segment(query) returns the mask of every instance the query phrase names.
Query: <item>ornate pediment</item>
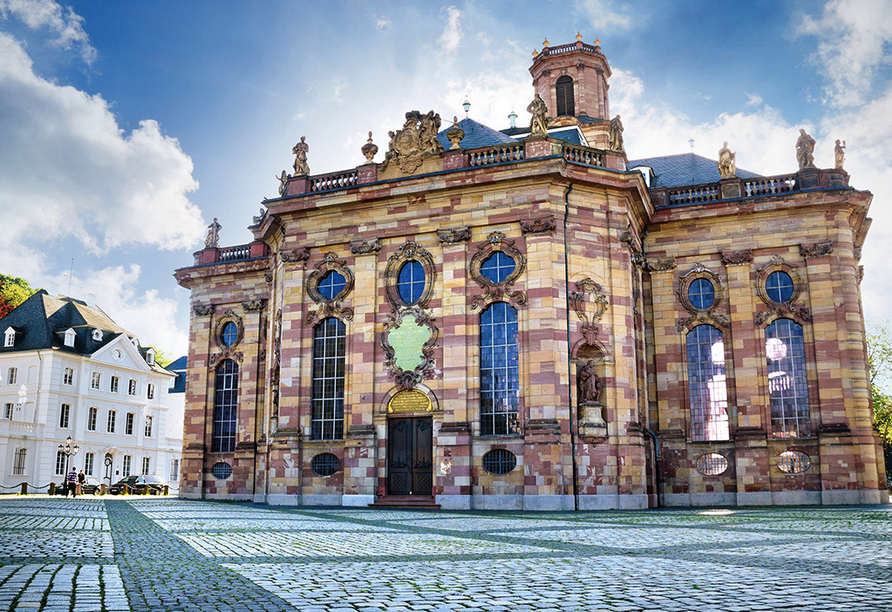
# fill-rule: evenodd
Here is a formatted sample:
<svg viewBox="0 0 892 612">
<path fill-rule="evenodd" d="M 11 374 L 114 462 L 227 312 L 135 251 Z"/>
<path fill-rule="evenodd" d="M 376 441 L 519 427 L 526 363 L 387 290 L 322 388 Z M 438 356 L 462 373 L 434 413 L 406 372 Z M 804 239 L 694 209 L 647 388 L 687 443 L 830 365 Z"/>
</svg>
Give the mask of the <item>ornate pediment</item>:
<svg viewBox="0 0 892 612">
<path fill-rule="evenodd" d="M 382 170 L 387 168 L 390 163 L 395 163 L 404 174 L 410 174 L 414 172 L 422 165 L 424 158 L 443 151 L 443 147 L 436 137 L 441 124 L 440 116 L 432 110 L 423 115 L 418 110 L 413 110 L 406 113 L 406 120 L 401 130 L 389 132 L 390 139 L 389 148 L 382 166 Z"/>
</svg>

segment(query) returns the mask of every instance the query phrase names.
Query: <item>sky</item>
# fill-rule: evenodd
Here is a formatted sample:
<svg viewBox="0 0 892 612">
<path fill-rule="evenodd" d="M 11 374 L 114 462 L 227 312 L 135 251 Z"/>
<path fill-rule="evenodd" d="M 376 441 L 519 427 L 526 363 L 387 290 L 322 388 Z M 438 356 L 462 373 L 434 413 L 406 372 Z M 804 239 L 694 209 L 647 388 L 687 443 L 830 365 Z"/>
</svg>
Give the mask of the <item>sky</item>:
<svg viewBox="0 0 892 612">
<path fill-rule="evenodd" d="M 146 343 L 174 356 L 187 352 L 190 294 L 173 280 L 173 270 L 191 265 L 213 217 L 221 222 L 221 246 L 245 244 L 253 239 L 247 228 L 264 198 L 277 196 L 278 174 L 293 165 L 292 146 L 306 135 L 311 174 L 348 169 L 364 162 L 360 149 L 372 130 L 381 162 L 389 131 L 401 127 L 406 110 L 436 110 L 446 122 L 469 100 L 471 118 L 500 130 L 508 127 L 508 114 L 515 110 L 520 125 L 530 121 L 525 109 L 533 95 L 529 65 L 547 37 L 552 45 L 598 39 L 613 72 L 610 82 L 610 114 L 622 114 L 629 159 L 689 152 L 692 138 L 695 152 L 714 159 L 724 140 L 737 154 L 737 167 L 766 175 L 795 173 L 795 142 L 802 127 L 817 140 L 816 165 L 832 168 L 834 140 L 846 140 L 846 167 L 854 187 L 873 192 L 872 225 L 863 252 L 863 302 L 867 320 L 887 319 L 892 293 L 892 133 L 892 0 L 764 1 L 716 3 L 712 1 L 482 0 L 461 2 L 268 0 L 262 3 L 209 0 L 110 3 L 90 1 L 0 0 L 0 272 L 26 278 L 32 286 L 93 302 Z"/>
</svg>

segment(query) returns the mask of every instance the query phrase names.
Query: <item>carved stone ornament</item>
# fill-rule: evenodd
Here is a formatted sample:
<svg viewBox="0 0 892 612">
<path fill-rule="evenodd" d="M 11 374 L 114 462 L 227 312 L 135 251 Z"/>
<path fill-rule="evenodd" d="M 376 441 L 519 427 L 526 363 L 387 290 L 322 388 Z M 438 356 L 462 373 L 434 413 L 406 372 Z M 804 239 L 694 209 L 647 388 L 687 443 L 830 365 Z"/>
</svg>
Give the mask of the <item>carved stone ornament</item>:
<svg viewBox="0 0 892 612">
<path fill-rule="evenodd" d="M 553 216 L 550 215 L 534 219 L 521 220 L 520 223 L 521 229 L 524 234 L 550 234 L 554 232 L 556 228 L 556 224 Z"/>
<path fill-rule="evenodd" d="M 753 258 L 752 251 L 748 249 L 746 250 L 742 250 L 730 252 L 723 252 L 721 260 L 723 264 L 727 266 L 736 265 L 741 265 L 752 262 Z"/>
<path fill-rule="evenodd" d="M 431 378 L 435 375 L 433 353 L 437 345 L 439 330 L 433 323 L 434 319 L 431 313 L 416 306 L 392 312 L 384 326 L 381 338 L 381 344 L 386 358 L 385 366 L 398 389 L 403 390 L 412 388 L 426 378 Z"/>
<path fill-rule="evenodd" d="M 251 300 L 242 302 L 243 309 L 247 312 L 255 312 L 262 311 L 264 306 L 265 301 L 262 299 Z"/>
<path fill-rule="evenodd" d="M 469 265 L 470 276 L 484 289 L 484 294 L 472 296 L 470 300 L 471 310 L 484 309 L 490 304 L 496 301 L 506 301 L 514 308 L 525 305 L 527 301 L 526 294 L 522 291 L 511 291 L 510 288 L 525 269 L 526 260 L 522 253 L 514 246 L 515 241 L 507 239 L 504 233 L 497 231 L 490 234 L 486 240 L 477 244 L 478 251 L 472 258 Z M 500 251 L 514 260 L 516 268 L 500 283 L 496 283 L 485 277 L 481 272 L 481 266 L 495 251 Z"/>
<path fill-rule="evenodd" d="M 308 248 L 304 247 L 305 248 L 296 249 L 292 251 L 281 251 L 279 256 L 282 261 L 286 263 L 305 263 L 309 260 L 310 252 Z"/>
<path fill-rule="evenodd" d="M 406 120 L 402 128 L 396 132 L 389 132 L 390 140 L 388 149 L 382 166 L 382 170 L 387 168 L 390 163 L 396 163 L 404 174 L 410 174 L 418 169 L 425 158 L 441 152 L 444 148 L 436 138 L 441 124 L 440 116 L 431 110 L 423 116 L 418 110 L 413 110 L 406 113 Z"/>
<path fill-rule="evenodd" d="M 264 275 L 264 279 L 267 284 L 268 284 L 272 283 L 274 276 L 273 272 L 271 271 L 265 271 Z"/>
<path fill-rule="evenodd" d="M 193 307 L 193 311 L 196 316 L 209 316 L 213 314 L 215 310 L 215 306 L 211 304 L 209 305 L 197 305 Z"/>
<path fill-rule="evenodd" d="M 455 150 L 460 149 L 460 142 L 465 136 L 465 131 L 459 127 L 457 116 L 454 116 L 453 122 L 453 126 L 446 131 L 446 136 L 451 144 L 450 150 Z"/>
<path fill-rule="evenodd" d="M 431 254 L 417 243 L 408 241 L 389 256 L 384 275 L 385 294 L 391 305 L 395 308 L 413 305 L 424 307 L 432 297 L 436 274 L 435 262 Z M 398 276 L 403 265 L 410 261 L 417 261 L 423 269 L 425 281 L 424 288 L 418 300 L 413 304 L 405 303 L 399 293 L 398 286 Z"/>
<path fill-rule="evenodd" d="M 456 244 L 469 241 L 471 237 L 471 233 L 469 228 L 466 227 L 462 228 L 457 228 L 441 229 L 437 230 L 438 238 L 441 245 L 448 244 Z"/>
<path fill-rule="evenodd" d="M 768 308 L 767 310 L 759 311 L 754 318 L 756 324 L 760 326 L 780 317 L 791 317 L 801 323 L 811 322 L 810 311 L 806 305 L 796 302 L 803 289 L 803 283 L 796 266 L 788 263 L 782 257 L 775 255 L 770 261 L 758 269 L 756 284 L 757 294 Z M 785 302 L 774 302 L 768 295 L 766 289 L 766 283 L 769 276 L 776 271 L 785 272 L 792 279 L 793 289 L 791 295 Z"/>
<path fill-rule="evenodd" d="M 600 321 L 608 305 L 608 300 L 602 289 L 601 285 L 589 278 L 575 282 L 576 291 L 570 291 L 569 295 L 571 307 L 582 322 L 581 332 L 587 345 L 595 346 L 600 327 L 594 324 Z M 594 311 L 589 319 L 585 311 L 585 295 L 591 295 Z"/>
<path fill-rule="evenodd" d="M 674 270 L 676 267 L 675 257 L 666 257 L 664 258 L 659 258 L 654 261 L 647 261 L 644 266 L 647 271 L 652 272 L 661 272 Z"/>
<path fill-rule="evenodd" d="M 824 241 L 818 242 L 811 245 L 800 245 L 800 255 L 806 258 L 811 258 L 824 256 L 833 252 L 833 244 L 831 240 L 826 240 Z"/>
<path fill-rule="evenodd" d="M 377 254 L 381 249 L 380 239 L 376 238 L 369 239 L 362 239 L 351 241 L 350 245 L 351 251 L 354 255 Z"/>
<path fill-rule="evenodd" d="M 367 143 L 361 147 L 361 151 L 365 158 L 367 164 L 373 163 L 373 159 L 375 155 L 378 151 L 378 146 L 373 143 L 372 134 L 369 130 Z"/>
<path fill-rule="evenodd" d="M 228 359 L 232 359 L 241 365 L 243 361 L 243 353 L 240 351 L 225 350 L 214 354 L 208 359 L 208 368 L 213 369 L 220 363 Z"/>
<path fill-rule="evenodd" d="M 702 324 L 716 325 L 726 329 L 730 328 L 730 320 L 728 316 L 714 312 L 723 301 L 725 293 L 725 287 L 720 277 L 702 264 L 698 263 L 690 270 L 679 277 L 679 283 L 677 291 L 677 296 L 683 307 L 691 313 L 691 317 L 681 318 L 677 321 L 676 328 L 680 332 L 686 329 L 691 329 L 697 325 Z M 691 284 L 698 279 L 707 279 L 712 286 L 714 293 L 713 301 L 706 308 L 698 308 L 690 301 L 689 292 Z"/>
<path fill-rule="evenodd" d="M 340 259 L 333 253 L 326 253 L 322 261 L 315 266 L 315 270 L 309 275 L 307 282 L 307 292 L 316 305 L 316 309 L 310 308 L 305 320 L 306 324 L 312 326 L 326 318 L 335 317 L 348 321 L 353 319 L 353 309 L 342 307 L 341 301 L 353 290 L 355 280 L 352 272 L 346 265 L 346 261 Z M 325 297 L 319 292 L 318 284 L 330 270 L 337 271 L 345 280 L 345 287 L 331 299 Z"/>
</svg>

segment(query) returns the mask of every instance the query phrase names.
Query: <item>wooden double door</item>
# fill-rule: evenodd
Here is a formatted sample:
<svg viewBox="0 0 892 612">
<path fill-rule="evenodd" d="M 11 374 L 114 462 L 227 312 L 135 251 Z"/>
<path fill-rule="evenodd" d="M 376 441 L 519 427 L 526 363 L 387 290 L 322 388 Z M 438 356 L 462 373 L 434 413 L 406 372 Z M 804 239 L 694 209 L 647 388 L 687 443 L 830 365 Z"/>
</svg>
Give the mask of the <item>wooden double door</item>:
<svg viewBox="0 0 892 612">
<path fill-rule="evenodd" d="M 388 438 L 387 443 L 388 465 L 388 495 L 433 495 L 432 420 L 429 416 L 419 418 L 393 418 L 388 421 Z"/>
</svg>

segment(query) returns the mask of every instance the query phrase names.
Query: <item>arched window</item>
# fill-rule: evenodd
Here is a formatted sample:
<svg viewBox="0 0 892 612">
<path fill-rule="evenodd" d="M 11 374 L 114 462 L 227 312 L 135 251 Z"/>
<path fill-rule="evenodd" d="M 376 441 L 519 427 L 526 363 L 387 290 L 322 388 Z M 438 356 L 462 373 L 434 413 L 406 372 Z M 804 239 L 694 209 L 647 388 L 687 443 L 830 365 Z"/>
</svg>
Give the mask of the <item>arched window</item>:
<svg viewBox="0 0 892 612">
<path fill-rule="evenodd" d="M 517 311 L 507 303 L 495 302 L 481 315 L 480 346 L 481 356 L 480 367 L 481 435 L 504 435 L 517 433 L 519 401 L 518 327 Z"/>
<path fill-rule="evenodd" d="M 773 437 L 797 437 L 808 436 L 810 431 L 810 419 L 804 343 L 802 326 L 790 319 L 781 318 L 774 321 L 766 329 L 765 334 L 772 431 Z"/>
<path fill-rule="evenodd" d="M 725 371 L 725 357 L 722 331 L 710 325 L 698 325 L 687 334 L 687 357 L 691 439 L 695 441 L 729 440 L 729 420 L 727 406 L 727 391 Z"/>
<path fill-rule="evenodd" d="M 568 76 L 562 76 L 557 80 L 556 85 L 557 116 L 575 116 L 574 87 L 572 78 Z"/>
<path fill-rule="evenodd" d="M 313 359 L 311 438 L 315 440 L 343 439 L 343 416 L 345 373 L 345 354 L 346 326 L 338 318 L 325 318 L 314 328 Z"/>
<path fill-rule="evenodd" d="M 227 358 L 216 369 L 215 396 L 213 423 L 212 452 L 234 452 L 235 448 L 237 424 L 238 380 L 239 367 L 235 361 Z"/>
</svg>

